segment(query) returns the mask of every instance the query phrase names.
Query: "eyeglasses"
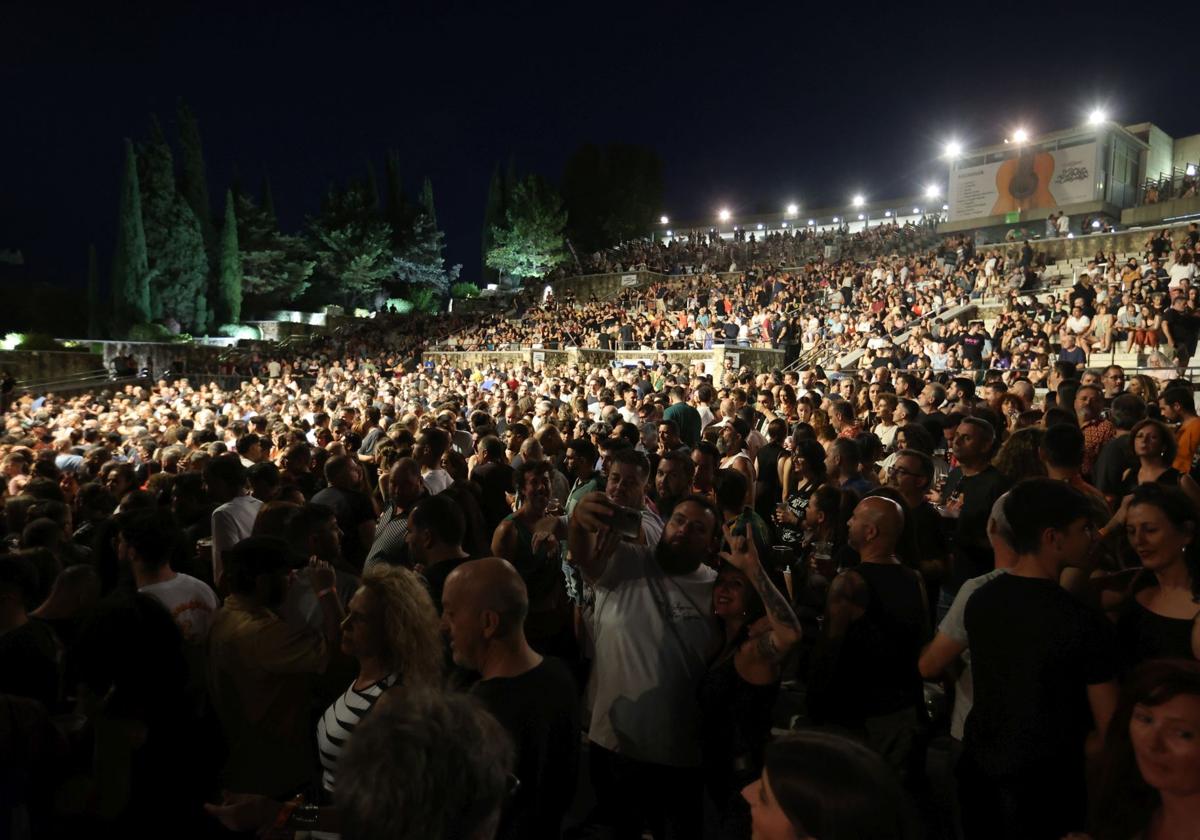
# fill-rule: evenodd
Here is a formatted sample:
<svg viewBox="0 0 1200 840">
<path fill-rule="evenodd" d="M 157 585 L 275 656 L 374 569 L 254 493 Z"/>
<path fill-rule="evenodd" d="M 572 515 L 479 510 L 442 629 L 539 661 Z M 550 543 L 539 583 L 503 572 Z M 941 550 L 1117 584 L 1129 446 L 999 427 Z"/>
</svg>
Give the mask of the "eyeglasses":
<svg viewBox="0 0 1200 840">
<path fill-rule="evenodd" d="M 908 470 L 902 467 L 894 466 L 894 465 L 889 469 L 889 473 L 893 475 L 905 476 L 920 477 L 921 473 Z"/>
</svg>

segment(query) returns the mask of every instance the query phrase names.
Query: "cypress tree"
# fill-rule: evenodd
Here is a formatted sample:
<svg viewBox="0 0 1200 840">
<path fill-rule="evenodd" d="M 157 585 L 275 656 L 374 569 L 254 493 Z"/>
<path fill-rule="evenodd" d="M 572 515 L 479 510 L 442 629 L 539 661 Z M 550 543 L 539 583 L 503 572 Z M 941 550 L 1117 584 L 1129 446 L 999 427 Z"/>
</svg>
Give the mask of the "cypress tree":
<svg viewBox="0 0 1200 840">
<path fill-rule="evenodd" d="M 137 160 L 132 141 L 125 138 L 125 167 L 122 181 L 117 238 L 112 273 L 112 314 L 115 332 L 134 324 L 148 322 L 150 317 L 150 280 L 145 232 L 143 224 Z"/>
<path fill-rule="evenodd" d="M 218 281 L 217 318 L 225 323 L 237 324 L 240 320 L 242 297 L 242 271 L 238 245 L 237 219 L 232 190 L 227 192 L 224 225 L 221 233 Z"/>
<path fill-rule="evenodd" d="M 101 330 L 101 308 L 97 251 L 94 243 L 91 243 L 88 250 L 87 293 L 88 319 L 86 336 L 93 339 L 99 338 Z"/>
<path fill-rule="evenodd" d="M 216 234 L 212 219 L 210 199 L 206 181 L 206 171 L 200 134 L 197 120 L 185 102 L 180 98 L 177 109 L 182 157 L 179 191 L 188 204 L 199 223 L 206 251 L 211 263 L 216 243 Z"/>
<path fill-rule="evenodd" d="M 437 220 L 434 203 L 431 180 L 427 175 L 423 183 L 421 202 L 422 202 L 422 212 L 426 215 L 431 226 L 435 229 L 437 228 Z"/>
<path fill-rule="evenodd" d="M 206 313 L 196 311 L 197 292 L 208 288 L 210 266 L 199 221 L 184 197 L 176 191 L 173 156 L 156 119 L 152 118 L 149 139 L 139 156 L 139 182 L 148 259 L 152 280 L 150 284 L 150 315 L 152 319 L 173 322 L 181 329 L 202 330 L 207 326 Z"/>
</svg>

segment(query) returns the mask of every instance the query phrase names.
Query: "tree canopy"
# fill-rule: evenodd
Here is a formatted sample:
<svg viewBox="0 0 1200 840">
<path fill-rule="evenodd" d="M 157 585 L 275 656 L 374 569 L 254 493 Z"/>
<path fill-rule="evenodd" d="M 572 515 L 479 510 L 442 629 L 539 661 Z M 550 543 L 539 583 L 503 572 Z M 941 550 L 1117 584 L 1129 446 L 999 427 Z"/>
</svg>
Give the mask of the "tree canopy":
<svg viewBox="0 0 1200 840">
<path fill-rule="evenodd" d="M 557 193 L 544 179 L 536 175 L 528 175 L 514 189 L 506 216 L 506 224 L 494 228 L 493 235 L 495 244 L 487 255 L 487 264 L 506 275 L 522 279 L 542 276 L 570 260 L 564 236 L 567 214 Z"/>
<path fill-rule="evenodd" d="M 652 228 L 661 213 L 663 201 L 663 165 L 656 152 L 648 147 L 623 144 L 612 144 L 601 147 L 585 143 L 573 153 L 565 167 L 562 184 L 563 200 L 569 215 L 568 235 L 576 246 L 590 252 L 644 235 Z"/>
</svg>

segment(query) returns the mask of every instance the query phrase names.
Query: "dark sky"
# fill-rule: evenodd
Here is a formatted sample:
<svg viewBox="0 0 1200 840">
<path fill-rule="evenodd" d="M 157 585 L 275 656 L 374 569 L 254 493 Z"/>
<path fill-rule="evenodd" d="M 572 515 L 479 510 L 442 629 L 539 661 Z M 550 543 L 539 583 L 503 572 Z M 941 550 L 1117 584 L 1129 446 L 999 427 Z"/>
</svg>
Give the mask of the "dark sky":
<svg viewBox="0 0 1200 840">
<path fill-rule="evenodd" d="M 929 4 L 668 4 L 563 3 L 541 9 L 522 4 L 139 3 L 83 5 L 79 10 L 34 3 L 0 11 L 0 247 L 24 250 L 32 278 L 82 285 L 87 244 L 97 243 L 105 267 L 114 237 L 122 138 L 143 136 L 149 112 L 158 111 L 173 138 L 175 100 L 184 96 L 200 120 L 216 217 L 235 166 L 251 190 L 269 172 L 282 225 L 294 231 L 313 213 L 328 182 L 361 176 L 369 157 L 381 173 L 386 148 L 399 148 L 406 185 L 414 193 L 429 174 L 451 261 L 463 263 L 465 280 L 479 276 L 479 229 L 492 165 L 514 153 L 520 169 L 557 178 L 570 151 L 582 141 L 652 144 L 666 163 L 666 212 L 674 218 L 707 217 L 723 204 L 744 212 L 779 209 L 791 199 L 811 208 L 843 201 L 855 191 L 877 200 L 911 194 L 944 171 L 936 156 L 948 135 L 981 144 L 998 142 L 1015 124 L 1040 132 L 1077 125 L 1098 101 L 1122 122 L 1152 120 L 1176 137 L 1200 131 L 1200 114 L 1188 97 L 1200 60 L 1139 17 L 1146 7 L 1064 4 L 961 4 L 940 10 Z"/>
</svg>

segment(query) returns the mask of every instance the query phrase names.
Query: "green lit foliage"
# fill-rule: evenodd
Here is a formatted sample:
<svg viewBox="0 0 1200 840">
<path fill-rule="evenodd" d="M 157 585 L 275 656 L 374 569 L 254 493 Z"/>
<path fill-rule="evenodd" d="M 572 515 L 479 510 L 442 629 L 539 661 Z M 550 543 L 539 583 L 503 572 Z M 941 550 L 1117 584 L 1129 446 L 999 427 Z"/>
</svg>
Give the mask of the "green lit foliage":
<svg viewBox="0 0 1200 840">
<path fill-rule="evenodd" d="M 273 212 L 265 206 L 260 207 L 243 194 L 236 199 L 238 241 L 242 273 L 242 287 L 244 306 L 248 311 L 261 312 L 287 304 L 302 296 L 308 288 L 316 263 L 302 238 L 281 233 L 277 228 Z"/>
<path fill-rule="evenodd" d="M 531 175 L 521 181 L 513 192 L 511 205 L 506 214 L 506 225 L 494 228 L 494 246 L 487 254 L 487 264 L 503 274 L 521 279 L 541 277 L 570 259 L 565 243 L 564 233 L 567 217 L 560 198 L 551 186 L 539 176 Z"/>
<path fill-rule="evenodd" d="M 359 303 L 373 303 L 383 290 L 385 281 L 394 276 L 391 227 L 375 213 L 363 186 L 352 185 L 344 191 L 333 191 L 327 198 L 321 215 L 309 223 L 317 265 L 328 296 L 340 300 L 349 310 Z"/>
</svg>

